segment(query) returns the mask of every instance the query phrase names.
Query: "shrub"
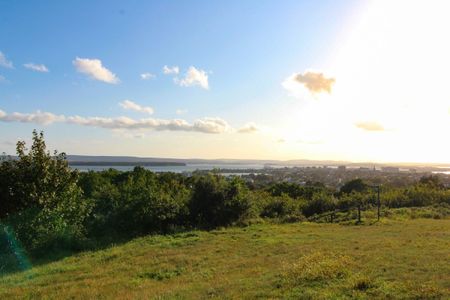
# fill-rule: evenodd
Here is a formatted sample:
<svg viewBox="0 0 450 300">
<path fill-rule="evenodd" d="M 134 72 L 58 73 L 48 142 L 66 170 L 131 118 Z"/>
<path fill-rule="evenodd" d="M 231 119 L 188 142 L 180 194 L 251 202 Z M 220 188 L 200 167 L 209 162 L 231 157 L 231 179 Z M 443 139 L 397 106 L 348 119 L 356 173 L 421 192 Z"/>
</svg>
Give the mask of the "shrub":
<svg viewBox="0 0 450 300">
<path fill-rule="evenodd" d="M 219 175 L 208 174 L 204 176 L 198 176 L 194 178 L 193 193 L 189 205 L 190 216 L 193 224 L 198 226 L 211 228 L 229 225 L 243 218 L 253 217 L 254 213 L 253 198 L 245 184 L 239 178 L 235 177 L 229 180 Z"/>
<path fill-rule="evenodd" d="M 271 185 L 265 190 L 273 196 L 281 196 L 285 194 L 292 198 L 296 199 L 299 198 L 311 200 L 313 198 L 314 194 L 326 191 L 325 187 L 319 183 L 311 184 L 304 186 L 294 183 L 283 182 L 279 182 Z"/>
<path fill-rule="evenodd" d="M 292 199 L 292 198 L 285 194 L 280 195 L 282 196 L 277 196 L 273 197 L 268 195 L 263 205 L 261 213 L 260 212 L 261 217 L 272 218 L 277 218 L 282 219 L 286 221 L 293 221 L 302 220 L 303 216 L 301 212 L 301 201 Z"/>
<path fill-rule="evenodd" d="M 316 214 L 318 214 L 332 210 L 336 208 L 336 201 L 333 196 L 329 194 L 324 192 L 320 192 L 313 195 L 312 199 L 306 202 L 304 206 L 302 207 L 302 211 L 305 216 L 310 216 Z"/>
<path fill-rule="evenodd" d="M 159 182 L 156 174 L 137 166 L 133 171 L 128 173 L 126 179 L 118 184 L 118 190 L 116 198 L 112 205 L 110 219 L 107 223 L 114 226 L 118 231 L 132 236 L 142 234 L 153 232 L 166 232 L 173 225 L 183 225 L 185 219 L 187 214 L 187 204 L 189 197 L 189 191 L 182 185 L 175 181 L 165 184 Z M 107 210 L 102 213 L 108 213 Z"/>
<path fill-rule="evenodd" d="M 360 192 L 358 193 L 364 192 L 367 190 L 368 186 L 362 179 L 358 178 L 356 179 L 351 180 L 343 185 L 340 189 L 340 194 L 349 194 L 353 192 Z"/>
</svg>

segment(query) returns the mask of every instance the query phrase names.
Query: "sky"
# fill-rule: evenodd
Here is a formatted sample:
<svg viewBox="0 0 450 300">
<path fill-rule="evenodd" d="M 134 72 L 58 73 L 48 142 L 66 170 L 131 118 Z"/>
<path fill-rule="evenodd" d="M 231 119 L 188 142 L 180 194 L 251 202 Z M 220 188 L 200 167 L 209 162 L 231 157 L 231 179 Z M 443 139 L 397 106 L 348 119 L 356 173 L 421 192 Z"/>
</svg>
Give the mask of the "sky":
<svg viewBox="0 0 450 300">
<path fill-rule="evenodd" d="M 297 159 L 399 162 L 450 163 L 450 90 L 448 84 L 450 65 L 450 38 L 448 34 L 450 6 L 449 1 L 384 1 L 326 1 L 72 1 L 5 1 L 0 1 L 0 152 L 14 154 L 17 140 L 30 141 L 32 129 L 43 130 L 49 147 L 69 154 L 191 158 Z"/>
</svg>

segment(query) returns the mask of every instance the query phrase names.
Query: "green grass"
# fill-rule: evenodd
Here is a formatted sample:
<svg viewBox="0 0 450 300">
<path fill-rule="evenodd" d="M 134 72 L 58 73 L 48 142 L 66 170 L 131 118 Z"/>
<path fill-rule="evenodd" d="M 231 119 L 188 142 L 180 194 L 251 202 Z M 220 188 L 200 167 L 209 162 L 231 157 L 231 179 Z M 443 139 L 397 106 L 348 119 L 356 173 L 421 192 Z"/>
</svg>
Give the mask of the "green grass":
<svg viewBox="0 0 450 300">
<path fill-rule="evenodd" d="M 264 298 L 281 299 L 390 299 L 450 299 L 450 219 L 419 219 L 391 219 L 370 225 L 350 225 L 306 223 L 282 224 L 258 224 L 242 228 L 231 228 L 207 232 L 197 231 L 165 236 L 149 236 L 100 251 L 77 254 L 55 262 L 37 266 L 28 271 L 7 275 L 0 278 L 0 299 L 14 298 L 49 299 L 71 298 L 80 299 L 108 299 L 112 298 L 129 299 L 201 299 L 205 298 L 246 299 Z"/>
</svg>

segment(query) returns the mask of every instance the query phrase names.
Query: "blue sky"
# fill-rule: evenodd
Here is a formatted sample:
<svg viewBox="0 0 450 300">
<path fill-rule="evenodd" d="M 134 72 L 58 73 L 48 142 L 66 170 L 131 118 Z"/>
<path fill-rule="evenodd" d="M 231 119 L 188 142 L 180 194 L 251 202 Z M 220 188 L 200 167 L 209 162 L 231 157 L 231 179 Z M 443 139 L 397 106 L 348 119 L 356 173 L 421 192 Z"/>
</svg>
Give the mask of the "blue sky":
<svg viewBox="0 0 450 300">
<path fill-rule="evenodd" d="M 311 95 L 298 97 L 283 84 L 291 74 L 307 74 L 308 70 L 333 70 L 336 55 L 350 29 L 366 8 L 367 3 L 362 1 L 106 1 L 47 1 L 35 2 L 1 1 L 0 6 L 0 49 L 4 62 L 2 67 L 0 56 L 0 108 L 4 116 L 0 123 L 0 150 L 11 154 L 16 139 L 28 139 L 33 128 L 45 131 L 50 146 L 72 154 L 90 154 L 183 157 L 277 158 L 352 159 L 351 153 L 344 148 L 332 152 L 322 139 L 316 143 L 313 131 L 303 136 L 291 132 L 310 132 L 296 122 L 310 107 L 327 101 L 332 92 L 308 90 Z M 92 118 L 103 118 L 115 123 L 119 117 L 127 117 L 127 124 L 150 118 L 166 125 L 157 128 L 147 125 L 96 125 Z M 63 116 L 64 120 L 43 121 L 29 118 L 38 111 Z M 154 114 L 144 113 L 138 109 L 123 109 L 125 99 L 141 107 L 152 107 Z M 377 157 L 375 153 L 362 153 L 354 159 L 392 160 L 396 158 Z M 164 74 L 163 66 L 178 67 L 179 74 Z M 48 72 L 40 72 L 26 68 L 25 64 L 47 67 Z M 98 77 L 102 70 L 114 78 L 108 82 Z M 182 119 L 184 123 L 168 129 L 176 119 Z M 87 118 L 83 121 L 66 121 L 75 116 Z M 100 70 L 92 70 L 95 60 L 101 63 Z M 150 79 L 142 80 L 141 74 L 152 74 Z M 21 113 L 22 117 L 12 116 L 15 112 Z M 300 145 L 302 140 L 308 140 L 307 145 Z M 204 120 L 199 126 L 195 120 Z"/>
</svg>

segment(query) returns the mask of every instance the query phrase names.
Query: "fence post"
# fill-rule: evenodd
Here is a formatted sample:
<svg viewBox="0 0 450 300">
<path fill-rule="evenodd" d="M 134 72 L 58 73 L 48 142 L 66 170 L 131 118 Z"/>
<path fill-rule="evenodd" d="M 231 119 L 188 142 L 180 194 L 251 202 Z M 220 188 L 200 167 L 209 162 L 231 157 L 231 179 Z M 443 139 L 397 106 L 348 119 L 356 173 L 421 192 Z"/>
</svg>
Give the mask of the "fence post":
<svg viewBox="0 0 450 300">
<path fill-rule="evenodd" d="M 380 205 L 381 207 L 380 198 L 380 186 L 377 186 L 377 219 L 379 222 L 380 218 Z"/>
<path fill-rule="evenodd" d="M 359 205 L 357 206 L 358 210 L 358 223 L 361 223 L 361 206 Z"/>
</svg>

